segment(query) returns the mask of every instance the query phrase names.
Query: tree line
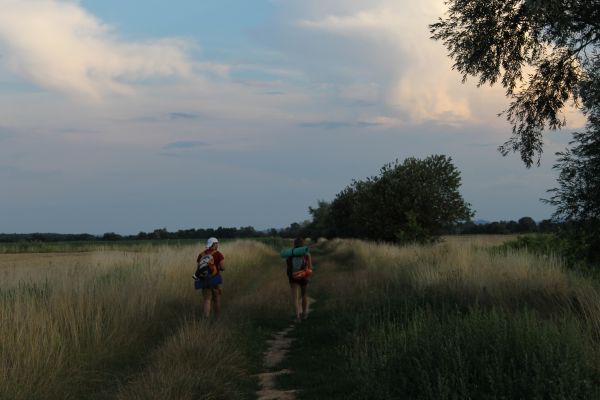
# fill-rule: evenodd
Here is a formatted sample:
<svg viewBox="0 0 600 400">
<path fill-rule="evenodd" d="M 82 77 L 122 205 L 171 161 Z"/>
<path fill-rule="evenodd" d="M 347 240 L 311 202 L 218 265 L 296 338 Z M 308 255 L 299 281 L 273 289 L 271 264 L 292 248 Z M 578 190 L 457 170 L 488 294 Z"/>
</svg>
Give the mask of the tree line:
<svg viewBox="0 0 600 400">
<path fill-rule="evenodd" d="M 132 235 L 123 235 L 113 232 L 108 232 L 101 235 L 44 233 L 20 234 L 0 234 L 0 242 L 32 241 L 37 242 L 90 241 L 151 240 L 171 240 L 204 239 L 213 235 L 221 239 L 271 237 L 353 238 L 396 243 L 432 243 L 445 234 L 478 234 L 543 233 L 556 232 L 561 224 L 555 221 L 545 220 L 538 224 L 530 217 L 524 217 L 516 221 L 504 221 L 484 223 L 475 223 L 471 219 L 474 214 L 469 203 L 464 200 L 459 191 L 461 184 L 460 173 L 453 164 L 451 158 L 444 155 L 432 155 L 423 159 L 410 157 L 401 162 L 397 160 L 382 167 L 378 175 L 354 181 L 338 193 L 332 201 L 318 201 L 317 207 L 308 207 L 312 220 L 291 223 L 288 227 L 258 231 L 252 226 L 209 229 L 185 229 L 171 232 L 164 228 Z"/>
<path fill-rule="evenodd" d="M 480 222 L 478 223 L 470 221 L 456 225 L 448 234 L 517 234 L 540 233 L 548 234 L 551 233 L 557 233 L 560 229 L 564 228 L 564 223 L 559 222 L 548 219 L 544 219 L 538 223 L 530 217 L 526 216 L 516 221 L 512 220 L 506 221 Z"/>
<path fill-rule="evenodd" d="M 90 241 L 109 241 L 132 240 L 174 240 L 197 239 L 204 239 L 213 236 L 224 239 L 241 238 L 251 238 L 271 236 L 277 236 L 281 230 L 273 229 L 266 231 L 258 231 L 252 226 L 244 227 L 223 227 L 203 229 L 184 229 L 171 232 L 164 228 L 156 229 L 150 232 L 146 232 L 142 231 L 137 234 L 131 235 L 123 235 L 113 232 L 109 232 L 99 235 L 87 234 L 89 233 L 75 234 L 45 233 L 12 234 L 0 233 L 0 242 L 17 242 L 21 241 L 42 242 Z"/>
</svg>

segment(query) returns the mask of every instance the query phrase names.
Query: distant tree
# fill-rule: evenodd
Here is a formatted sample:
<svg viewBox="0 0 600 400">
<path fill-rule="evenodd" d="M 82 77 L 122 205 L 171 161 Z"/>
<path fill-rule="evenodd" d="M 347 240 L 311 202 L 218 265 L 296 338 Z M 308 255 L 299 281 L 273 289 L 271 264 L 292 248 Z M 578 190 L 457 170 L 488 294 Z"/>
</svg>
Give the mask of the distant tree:
<svg viewBox="0 0 600 400">
<path fill-rule="evenodd" d="M 148 234 L 145 232 L 141 231 L 136 235 L 136 239 L 141 240 L 149 239 L 148 238 Z"/>
<path fill-rule="evenodd" d="M 469 204 L 464 201 L 458 190 L 461 183 L 459 171 L 452 165 L 451 158 L 441 155 L 434 155 L 422 160 L 414 158 L 408 158 L 401 163 L 397 161 L 392 164 L 387 164 L 382 167 L 378 176 L 371 177 L 364 181 L 355 181 L 339 193 L 329 207 L 330 211 L 329 219 L 337 236 L 346 237 L 355 237 L 392 242 L 428 242 L 434 240 L 458 222 L 469 220 L 472 215 Z"/>
<path fill-rule="evenodd" d="M 331 218 L 331 203 L 320 199 L 317 204 L 317 208 L 309 207 L 309 212 L 312 217 L 312 221 L 306 226 L 306 230 L 307 236 L 314 238 L 325 237 L 329 238 L 333 237 L 333 228 Z"/>
<path fill-rule="evenodd" d="M 106 241 L 117 241 L 122 239 L 122 236 L 113 232 L 107 232 L 102 236 L 101 240 Z"/>
<path fill-rule="evenodd" d="M 524 217 L 518 220 L 517 232 L 520 233 L 529 233 L 537 231 L 537 225 L 535 221 L 530 217 Z"/>
<path fill-rule="evenodd" d="M 290 226 L 279 231 L 280 236 L 288 238 L 295 238 L 300 236 L 304 236 L 307 232 L 306 233 L 306 229 L 310 223 L 309 221 L 305 221 L 301 224 L 296 222 L 290 224 Z"/>
<path fill-rule="evenodd" d="M 241 227 L 239 228 L 236 236 L 242 238 L 249 238 L 256 237 L 259 235 L 258 234 L 254 228 L 255 227 L 249 226 L 245 226 L 247 227 Z"/>
<path fill-rule="evenodd" d="M 486 228 L 486 233 L 491 234 L 506 234 L 511 233 L 507 226 L 507 223 L 504 221 L 500 221 L 498 222 L 493 222 L 487 225 Z"/>
<path fill-rule="evenodd" d="M 442 40 L 454 62 L 453 67 L 463 75 L 463 82 L 469 76 L 478 77 L 478 85 L 501 83 L 506 90 L 506 94 L 512 101 L 505 114 L 513 129 L 513 137 L 500 148 L 503 154 L 517 150 L 527 166 L 531 166 L 535 155 L 541 156 L 543 142 L 542 133 L 546 128 L 557 129 L 564 126 L 565 122 L 560 113 L 568 102 L 580 106 L 580 100 L 589 101 L 585 86 L 597 72 L 600 61 L 600 0 L 594 0 L 493 0 L 447 0 L 448 14 L 430 26 L 433 40 Z"/>
<path fill-rule="evenodd" d="M 269 236 L 273 237 L 278 236 L 278 232 L 277 229 L 273 228 L 270 228 L 268 231 L 268 236 Z"/>
<path fill-rule="evenodd" d="M 46 235 L 45 235 L 42 233 L 32 233 L 30 237 L 32 241 L 43 242 L 47 241 Z"/>
<path fill-rule="evenodd" d="M 354 182 L 338 193 L 329 208 L 330 214 L 329 220 L 331 225 L 332 236 L 341 237 L 359 237 L 364 234 L 365 227 L 362 223 L 361 213 L 364 212 L 365 194 L 369 192 L 370 188 L 371 182 L 354 181 Z"/>
<path fill-rule="evenodd" d="M 559 224 L 558 224 L 550 219 L 546 219 L 541 221 L 540 221 L 538 225 L 538 231 L 541 233 L 553 233 L 557 231 L 558 229 Z"/>
<path fill-rule="evenodd" d="M 516 233 L 520 231 L 520 222 L 517 222 L 513 220 L 509 220 L 511 221 L 505 222 L 506 228 L 509 233 Z"/>
</svg>

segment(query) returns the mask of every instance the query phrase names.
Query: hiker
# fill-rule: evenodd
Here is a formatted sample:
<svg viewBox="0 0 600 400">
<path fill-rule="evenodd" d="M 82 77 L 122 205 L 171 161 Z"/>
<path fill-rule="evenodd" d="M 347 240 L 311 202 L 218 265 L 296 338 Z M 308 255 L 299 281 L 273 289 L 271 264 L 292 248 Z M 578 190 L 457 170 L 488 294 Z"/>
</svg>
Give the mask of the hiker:
<svg viewBox="0 0 600 400">
<path fill-rule="evenodd" d="M 214 237 L 210 237 L 207 241 L 205 250 L 200 253 L 197 258 L 197 262 L 198 266 L 196 274 L 194 274 L 195 286 L 202 289 L 203 303 L 203 316 L 207 319 L 210 315 L 211 307 L 211 303 L 214 302 L 214 314 L 217 319 L 220 313 L 221 299 L 222 290 L 221 287 L 223 281 L 220 272 L 224 270 L 224 256 L 218 249 L 219 243 L 218 239 Z M 203 273 L 205 269 L 209 273 Z"/>
<path fill-rule="evenodd" d="M 287 269 L 287 274 L 291 290 L 292 299 L 295 312 L 295 321 L 300 323 L 301 319 L 306 319 L 308 315 L 308 300 L 307 287 L 309 282 L 308 277 L 312 271 L 312 260 L 310 254 L 306 254 L 301 256 L 291 256 L 286 259 Z M 301 238 L 296 238 L 294 241 L 294 248 L 303 247 L 305 241 Z M 300 305 L 300 297 L 301 299 L 301 308 Z"/>
</svg>

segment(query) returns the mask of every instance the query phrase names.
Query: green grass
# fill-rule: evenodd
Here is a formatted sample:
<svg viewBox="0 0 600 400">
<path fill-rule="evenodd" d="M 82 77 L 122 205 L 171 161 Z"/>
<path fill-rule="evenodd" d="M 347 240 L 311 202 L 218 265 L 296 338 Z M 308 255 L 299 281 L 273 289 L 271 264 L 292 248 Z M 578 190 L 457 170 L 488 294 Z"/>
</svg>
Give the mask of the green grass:
<svg viewBox="0 0 600 400">
<path fill-rule="evenodd" d="M 598 293 L 588 282 L 548 264 L 546 260 L 523 254 L 490 254 L 486 251 L 440 245 L 428 248 L 411 247 L 400 249 L 354 242 L 331 244 L 311 290 L 318 300 L 309 320 L 298 327 L 296 344 L 285 366 L 296 372 L 278 379 L 282 388 L 301 388 L 299 399 L 600 399 L 600 351 L 598 332 Z"/>
<path fill-rule="evenodd" d="M 488 250 L 499 241 L 485 245 L 477 236 L 426 246 L 399 247 L 356 241 L 329 241 L 314 248 L 315 271 L 308 293 L 317 300 L 308 319 L 295 329 L 296 340 L 283 367 L 295 372 L 278 378 L 281 388 L 300 389 L 299 399 L 600 399 L 600 293 L 592 281 L 564 268 L 557 257 L 542 257 L 525 249 Z M 168 245 L 121 251 L 95 249 L 94 253 L 55 255 L 6 255 L 0 285 L 0 399 L 191 399 L 254 399 L 266 340 L 289 323 L 292 311 L 284 264 L 273 247 L 288 246 L 289 242 L 260 243 L 247 241 L 223 242 L 226 264 L 222 318 L 217 321 L 200 318 L 201 295 L 191 288 L 191 276 L 199 245 Z"/>
</svg>

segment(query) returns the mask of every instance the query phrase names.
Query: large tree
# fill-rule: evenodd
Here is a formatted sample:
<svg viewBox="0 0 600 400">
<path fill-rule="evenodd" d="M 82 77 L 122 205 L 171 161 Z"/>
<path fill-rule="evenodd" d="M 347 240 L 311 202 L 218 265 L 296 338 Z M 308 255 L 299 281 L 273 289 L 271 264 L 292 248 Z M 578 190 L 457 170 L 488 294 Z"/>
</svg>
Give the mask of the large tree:
<svg viewBox="0 0 600 400">
<path fill-rule="evenodd" d="M 459 71 L 465 80 L 470 76 L 477 77 L 479 85 L 501 83 L 512 102 L 504 113 L 513 127 L 513 135 L 500 149 L 503 154 L 518 150 L 527 167 L 531 166 L 535 158 L 541 156 L 543 145 L 543 130 L 548 129 L 558 129 L 566 124 L 561 112 L 570 102 L 581 108 L 582 100 L 586 102 L 584 86 L 599 65 L 600 23 L 600 0 L 447 0 L 448 12 L 446 16 L 430 26 L 433 40 L 442 40 L 454 62 L 453 68 Z"/>
<path fill-rule="evenodd" d="M 461 72 L 465 81 L 469 75 L 477 78 L 480 85 L 501 82 L 511 102 L 505 114 L 513 127 L 513 137 L 499 148 L 504 155 L 511 151 L 518 151 L 528 168 L 542 151 L 544 129 L 560 129 L 566 122 L 560 112 L 570 103 L 579 108 L 587 118 L 588 122 L 584 132 L 576 132 L 570 148 L 560 154 L 555 169 L 559 170 L 558 188 L 551 190 L 553 196 L 547 201 L 557 207 L 554 219 L 566 223 L 561 236 L 566 239 L 565 254 L 572 262 L 600 262 L 600 27 L 600 0 L 448 0 L 448 15 L 430 26 L 433 39 L 442 40 L 454 61 L 454 68 Z"/>
<path fill-rule="evenodd" d="M 561 153 L 555 168 L 560 170 L 558 181 L 559 186 L 549 192 L 554 194 L 547 202 L 556 206 L 555 219 L 567 221 L 569 244 L 568 251 L 572 257 L 586 260 L 591 262 L 600 263 L 600 65 L 582 84 L 583 109 L 588 119 L 585 131 L 575 133 L 571 148 Z"/>
<path fill-rule="evenodd" d="M 328 207 L 329 213 L 327 219 L 333 228 L 332 235 L 343 237 L 354 237 L 392 242 L 426 242 L 434 240 L 442 233 L 456 223 L 468 220 L 473 216 L 469 204 L 464 201 L 459 191 L 461 183 L 460 173 L 452 163 L 451 158 L 441 155 L 433 155 L 424 159 L 408 158 L 401 163 L 397 161 L 383 166 L 378 176 L 370 177 L 363 181 L 355 181 L 339 193 Z"/>
</svg>

